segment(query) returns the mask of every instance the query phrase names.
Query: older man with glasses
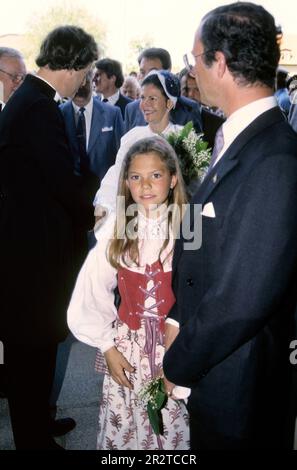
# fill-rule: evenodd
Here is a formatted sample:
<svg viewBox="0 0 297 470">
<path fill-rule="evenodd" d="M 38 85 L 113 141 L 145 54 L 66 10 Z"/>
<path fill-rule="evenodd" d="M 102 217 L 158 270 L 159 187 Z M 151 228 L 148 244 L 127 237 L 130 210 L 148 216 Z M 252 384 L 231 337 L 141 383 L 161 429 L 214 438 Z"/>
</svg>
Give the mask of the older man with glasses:
<svg viewBox="0 0 297 470">
<path fill-rule="evenodd" d="M 23 81 L 26 75 L 26 68 L 25 63 L 23 57 L 20 52 L 15 49 L 6 47 L 0 47 L 0 104 L 1 110 L 15 90 L 18 88 Z"/>
</svg>

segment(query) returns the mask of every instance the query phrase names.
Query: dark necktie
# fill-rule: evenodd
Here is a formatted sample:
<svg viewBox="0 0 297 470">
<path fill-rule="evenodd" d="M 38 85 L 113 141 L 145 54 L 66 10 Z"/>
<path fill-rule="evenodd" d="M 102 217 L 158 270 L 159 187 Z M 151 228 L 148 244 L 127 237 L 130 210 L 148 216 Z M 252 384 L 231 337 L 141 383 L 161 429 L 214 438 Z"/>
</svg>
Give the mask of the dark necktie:
<svg viewBox="0 0 297 470">
<path fill-rule="evenodd" d="M 108 102 L 108 100 L 109 99 L 105 98 L 101 101 L 106 102 Z"/>
<path fill-rule="evenodd" d="M 76 133 L 77 137 L 80 156 L 80 167 L 81 173 L 82 173 L 86 172 L 89 168 L 89 161 L 86 149 L 86 124 L 84 112 L 85 112 L 85 108 L 81 107 L 79 110 L 78 122 L 77 123 Z"/>
</svg>

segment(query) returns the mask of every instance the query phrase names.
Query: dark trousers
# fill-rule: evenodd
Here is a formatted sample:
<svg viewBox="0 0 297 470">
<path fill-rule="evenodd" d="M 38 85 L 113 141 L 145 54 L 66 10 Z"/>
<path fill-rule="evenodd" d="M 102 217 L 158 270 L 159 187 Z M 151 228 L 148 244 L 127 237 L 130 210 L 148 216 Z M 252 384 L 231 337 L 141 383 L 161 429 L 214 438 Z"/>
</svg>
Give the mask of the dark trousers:
<svg viewBox="0 0 297 470">
<path fill-rule="evenodd" d="M 43 346 L 9 345 L 5 344 L 5 365 L 8 387 L 8 401 L 12 427 L 16 449 L 52 449 L 56 446 L 55 442 L 50 433 L 50 407 L 49 405 L 50 395 L 53 384 L 55 370 L 57 349 L 57 344 Z"/>
</svg>

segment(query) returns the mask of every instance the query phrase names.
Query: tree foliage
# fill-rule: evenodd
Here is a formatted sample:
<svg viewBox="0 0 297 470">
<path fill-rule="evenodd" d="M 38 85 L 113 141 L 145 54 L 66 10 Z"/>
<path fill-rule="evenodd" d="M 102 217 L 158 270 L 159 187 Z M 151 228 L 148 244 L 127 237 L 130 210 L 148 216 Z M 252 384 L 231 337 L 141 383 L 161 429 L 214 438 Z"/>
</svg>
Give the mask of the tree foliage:
<svg viewBox="0 0 297 470">
<path fill-rule="evenodd" d="M 53 29 L 58 26 L 69 24 L 81 27 L 88 33 L 93 35 L 97 43 L 101 56 L 104 52 L 105 48 L 105 43 L 106 29 L 103 23 L 85 8 L 81 5 L 77 4 L 71 2 L 69 6 L 65 1 L 50 7 L 42 13 L 31 18 L 28 23 L 28 29 L 25 35 L 24 40 L 25 47 L 24 54 L 27 66 L 29 70 L 33 70 L 36 68 L 35 59 L 37 56 L 42 42 L 46 35 Z"/>
</svg>

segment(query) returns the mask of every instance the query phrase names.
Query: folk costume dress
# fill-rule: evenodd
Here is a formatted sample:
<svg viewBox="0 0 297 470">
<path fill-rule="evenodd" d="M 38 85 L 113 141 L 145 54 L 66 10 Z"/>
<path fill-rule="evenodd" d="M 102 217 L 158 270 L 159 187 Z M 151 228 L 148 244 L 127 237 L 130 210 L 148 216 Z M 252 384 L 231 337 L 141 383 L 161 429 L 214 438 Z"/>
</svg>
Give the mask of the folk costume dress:
<svg viewBox="0 0 297 470">
<path fill-rule="evenodd" d="M 144 384 L 156 376 L 160 375 L 164 353 L 164 320 L 175 300 L 171 288 L 171 255 L 167 256 L 171 251 L 173 243 L 171 238 L 159 261 L 159 253 L 166 237 L 167 213 L 158 219 L 148 219 L 142 215 L 138 214 L 138 231 L 140 259 L 139 266 L 130 261 L 129 266 L 124 264 L 117 270 L 112 267 L 106 257 L 109 242 L 113 235 L 115 219 L 112 213 L 96 234 L 97 244 L 89 254 L 79 275 L 68 311 L 68 321 L 70 329 L 78 339 L 92 346 L 99 348 L 100 352 L 97 356 L 97 370 L 105 372 L 102 397 L 99 415 L 99 430 L 96 448 L 108 450 L 116 449 L 131 450 L 185 450 L 189 448 L 189 438 L 188 415 L 184 402 L 169 398 L 166 406 L 162 411 L 164 434 L 157 436 L 152 430 L 146 410 L 140 402 L 137 394 Z M 135 369 L 133 373 L 126 373 L 129 381 L 133 384 L 134 390 L 118 385 L 108 374 L 103 353 L 115 345 Z M 114 290 L 118 283 L 121 301 L 118 313 L 114 305 Z"/>
</svg>

